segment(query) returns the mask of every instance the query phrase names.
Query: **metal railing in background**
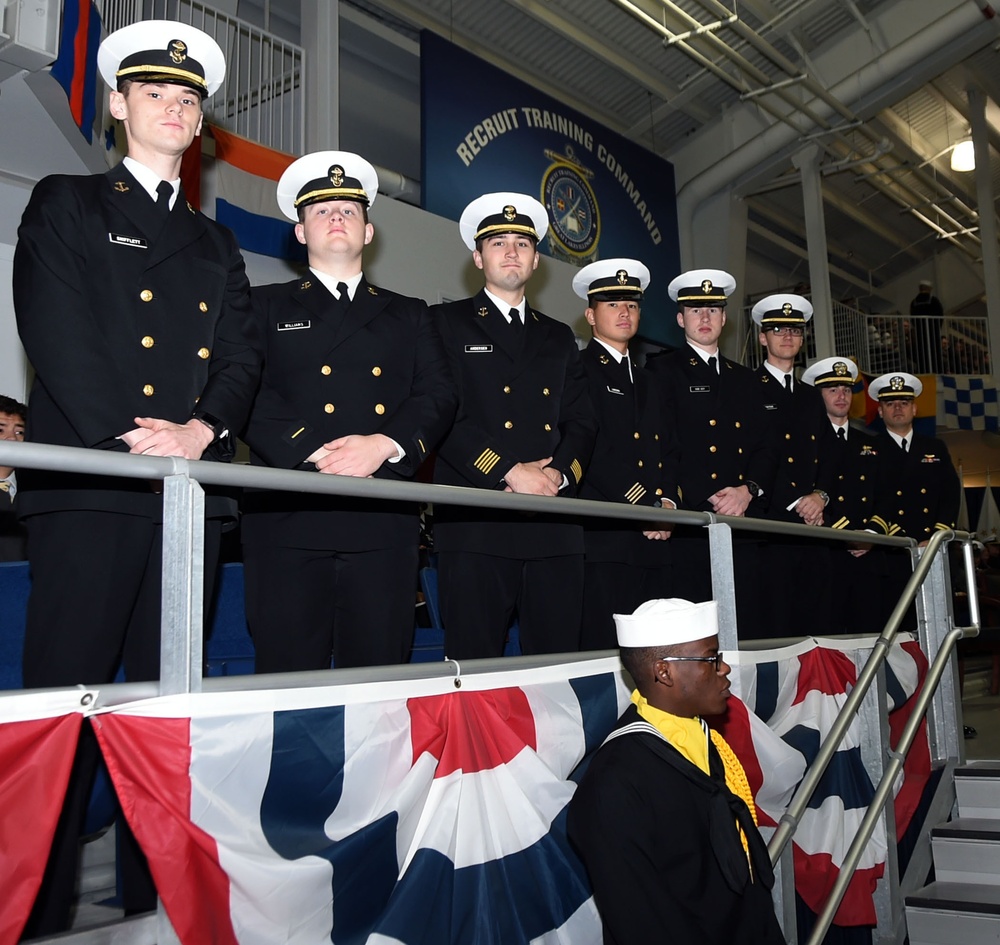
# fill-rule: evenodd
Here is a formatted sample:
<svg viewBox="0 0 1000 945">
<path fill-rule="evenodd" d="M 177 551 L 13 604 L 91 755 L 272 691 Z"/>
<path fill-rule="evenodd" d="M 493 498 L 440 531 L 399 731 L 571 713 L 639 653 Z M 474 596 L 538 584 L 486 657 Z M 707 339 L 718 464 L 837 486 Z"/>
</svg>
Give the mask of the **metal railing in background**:
<svg viewBox="0 0 1000 945">
<path fill-rule="evenodd" d="M 161 625 L 161 677 L 155 692 L 162 694 L 276 685 L 266 677 L 202 679 L 202 606 L 202 560 L 198 543 L 203 527 L 203 484 L 460 505 L 516 511 L 619 518 L 626 521 L 704 526 L 708 528 L 714 596 L 719 606 L 719 640 L 722 651 L 739 649 L 732 550 L 732 531 L 747 530 L 831 542 L 858 540 L 854 533 L 754 519 L 731 518 L 702 512 L 636 507 L 624 504 L 509 494 L 478 489 L 320 475 L 306 472 L 120 454 L 0 440 L 0 463 L 29 468 L 124 476 L 164 482 L 164 534 Z M 775 901 L 788 943 L 797 942 L 791 848 L 795 827 L 831 756 L 856 715 L 865 732 L 866 767 L 878 791 L 840 876 L 845 877 L 835 890 L 840 896 L 875 824 L 883 820 L 889 847 L 885 877 L 879 881 L 875 899 L 881 939 L 901 943 L 904 932 L 902 885 L 895 859 L 895 822 L 891 804 L 891 786 L 919 723 L 909 723 L 895 752 L 889 747 L 884 662 L 891 640 L 915 594 L 921 646 L 932 663 L 920 699 L 920 715 L 929 708 L 929 737 L 932 760 L 952 764 L 964 760 L 956 666 L 950 658 L 956 639 L 978 632 L 978 605 L 968 534 L 948 532 L 933 536 L 927 548 L 918 551 L 912 540 L 865 534 L 866 543 L 911 551 L 916 568 L 900 601 L 863 667 L 859 665 L 858 682 L 769 844 L 776 867 Z M 971 628 L 953 628 L 945 543 L 956 537 L 963 541 Z M 334 671 L 337 679 L 357 682 L 445 670 L 422 665 Z M 330 678 L 329 672 L 282 676 L 281 686 L 308 686 Z M 831 899 L 809 944 L 820 941 L 840 901 Z M 471 661 L 461 669 L 466 674 L 495 669 L 497 661 Z M 120 686 L 102 686 L 101 698 L 112 703 L 136 695 L 117 696 Z M 163 944 L 172 940 L 161 914 L 157 941 Z M 513 656 L 504 663 L 513 669 L 533 659 Z"/>
<path fill-rule="evenodd" d="M 303 48 L 236 17 L 229 16 L 195 0 L 98 0 L 103 23 L 108 32 L 143 19 L 171 19 L 192 25 L 211 35 L 219 44 L 226 58 L 227 70 L 223 85 L 205 104 L 205 117 L 214 124 L 271 148 L 290 154 L 302 154 L 305 149 L 305 77 Z"/>
<path fill-rule="evenodd" d="M 900 314 L 873 315 L 864 313 L 843 303 L 833 302 L 834 343 L 836 356 L 852 358 L 862 372 L 876 375 L 892 371 L 904 371 L 915 374 L 988 375 L 992 373 L 992 362 L 986 317 L 913 318 Z M 764 350 L 759 343 L 758 328 L 752 321 L 749 308 L 744 308 L 744 341 L 741 353 L 741 362 L 752 368 L 758 367 L 764 359 Z M 805 343 L 797 363 L 802 367 L 816 358 L 814 333 L 807 327 Z"/>
</svg>

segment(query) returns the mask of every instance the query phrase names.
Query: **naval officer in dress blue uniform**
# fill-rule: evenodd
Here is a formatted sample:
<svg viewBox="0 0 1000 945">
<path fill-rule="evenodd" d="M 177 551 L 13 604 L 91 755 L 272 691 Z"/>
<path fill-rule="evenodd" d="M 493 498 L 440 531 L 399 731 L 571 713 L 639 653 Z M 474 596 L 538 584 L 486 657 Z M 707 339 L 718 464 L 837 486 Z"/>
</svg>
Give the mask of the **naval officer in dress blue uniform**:
<svg viewBox="0 0 1000 945">
<path fill-rule="evenodd" d="M 191 459 L 228 459 L 233 452 L 231 432 L 242 427 L 259 377 L 260 355 L 251 316 L 244 264 L 233 234 L 190 206 L 179 183 L 182 156 L 202 129 L 202 100 L 220 88 L 225 72 L 224 54 L 214 40 L 198 29 L 171 21 L 144 21 L 114 32 L 101 43 L 97 64 L 110 91 L 109 112 L 124 125 L 129 157 L 105 174 L 86 177 L 55 175 L 38 182 L 23 215 L 14 259 L 13 296 L 20 338 L 36 373 L 29 404 L 28 439 L 34 442 Z M 28 687 L 110 683 L 122 659 L 129 680 L 156 679 L 159 672 L 160 581 L 162 500 L 158 489 L 140 480 L 21 470 L 18 503 L 27 524 L 33 588 L 28 607 L 23 679 Z M 76 843 L 96 751 L 84 735 L 80 749 L 90 757 L 76 766 L 55 850 L 65 841 L 71 850 L 54 853 L 28 931 L 34 935 L 65 928 L 72 894 Z M 222 518 L 235 516 L 235 506 L 220 497 L 206 499 L 205 588 L 210 596 Z M 143 892 L 132 898 L 126 881 L 124 906 L 130 911 L 153 907 L 156 898 Z"/>
<path fill-rule="evenodd" d="M 308 248 L 309 270 L 302 279 L 253 289 L 254 308 L 266 347 L 264 374 L 245 435 L 255 464 L 348 476 L 408 480 L 447 430 L 454 416 L 455 396 L 439 336 L 424 302 L 369 283 L 363 273 L 363 251 L 375 234 L 367 216 L 377 197 L 378 181 L 374 167 L 357 153 L 323 150 L 298 159 L 283 174 L 276 189 L 280 208 L 295 224 L 295 237 Z M 304 493 L 256 492 L 246 494 L 243 536 L 248 623 L 255 643 L 257 672 L 308 670 L 337 667 L 400 663 L 407 660 L 412 639 L 418 560 L 418 521 L 416 504 Z"/>
<path fill-rule="evenodd" d="M 795 374 L 795 363 L 804 344 L 806 330 L 814 312 L 811 302 L 798 294 L 780 293 L 767 296 L 754 305 L 750 316 L 759 329 L 759 341 L 765 352 L 765 359 L 756 372 L 768 446 L 776 462 L 764 519 L 789 523 L 822 526 L 829 495 L 818 482 L 819 446 L 825 423 L 822 399 L 812 386 L 800 383 Z M 817 539 L 772 535 L 766 535 L 765 561 L 770 576 L 763 594 L 769 636 L 782 637 L 800 633 L 802 614 L 814 614 L 814 633 L 828 632 L 827 620 L 832 611 L 827 544 Z"/>
<path fill-rule="evenodd" d="M 680 348 L 651 357 L 646 365 L 662 395 L 667 423 L 675 430 L 680 450 L 678 481 L 682 507 L 732 516 L 761 516 L 766 509 L 769 485 L 775 465 L 767 447 L 757 382 L 751 370 L 721 355 L 718 342 L 726 322 L 726 304 L 736 286 L 734 277 L 724 271 L 699 268 L 682 274 L 671 281 L 667 291 L 678 306 L 677 320 L 686 338 Z M 760 542 L 735 534 L 734 551 L 737 610 L 740 637 L 769 635 L 760 610 Z M 714 598 L 707 537 L 701 528 L 684 527 L 676 529 L 672 540 L 677 586 L 696 602 Z"/>
<path fill-rule="evenodd" d="M 455 424 L 440 448 L 434 474 L 437 483 L 550 496 L 575 495 L 590 455 L 596 426 L 577 346 L 571 328 L 530 307 L 524 289 L 539 264 L 538 242 L 546 236 L 549 223 L 545 207 L 533 197 L 516 193 L 491 193 L 473 200 L 461 214 L 460 233 L 486 283 L 476 296 L 433 308 L 460 395 Z M 569 516 L 530 515 L 439 505 L 435 510 L 435 546 L 439 553 L 441 606 L 447 656 L 460 659 L 501 655 L 512 614 L 517 614 L 523 653 L 570 652 L 579 647 L 583 576 L 583 535 L 581 526 Z"/>
<path fill-rule="evenodd" d="M 579 491 L 579 498 L 652 507 L 676 508 L 679 502 L 676 481 L 678 455 L 675 440 L 664 419 L 660 399 L 648 376 L 632 361 L 627 346 L 639 329 L 642 297 L 651 280 L 648 268 L 636 259 L 614 258 L 597 261 L 579 270 L 572 280 L 574 292 L 588 303 L 584 314 L 594 336 L 581 354 L 598 423 L 594 451 Z M 585 538 L 585 575 L 582 649 L 604 649 L 616 646 L 614 613 L 631 613 L 643 600 L 671 597 L 670 527 L 587 517 L 582 519 Z"/>
<path fill-rule="evenodd" d="M 818 481 L 828 493 L 829 501 L 824 512 L 824 525 L 832 529 L 856 531 L 864 529 L 873 510 L 877 481 L 879 448 L 874 434 L 861 424 L 853 425 L 850 421 L 854 385 L 860 375 L 857 366 L 850 358 L 834 356 L 816 361 L 803 372 L 801 381 L 814 387 L 821 395 L 826 413 L 820 444 Z M 881 594 L 883 557 L 881 549 L 874 548 L 859 535 L 859 541 L 830 543 L 830 569 L 826 578 L 833 590 L 834 600 L 828 623 L 830 633 L 874 633 L 881 629 Z"/>
</svg>

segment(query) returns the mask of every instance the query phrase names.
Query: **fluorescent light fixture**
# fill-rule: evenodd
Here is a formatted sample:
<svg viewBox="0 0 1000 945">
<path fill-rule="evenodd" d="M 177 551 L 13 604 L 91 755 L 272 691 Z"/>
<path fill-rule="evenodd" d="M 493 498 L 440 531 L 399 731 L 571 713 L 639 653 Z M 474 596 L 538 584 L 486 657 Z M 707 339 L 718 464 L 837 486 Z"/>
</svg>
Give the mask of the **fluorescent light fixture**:
<svg viewBox="0 0 1000 945">
<path fill-rule="evenodd" d="M 958 172 L 966 172 L 975 170 L 975 159 L 974 146 L 971 139 L 960 141 L 954 148 L 951 155 L 951 169 Z"/>
</svg>

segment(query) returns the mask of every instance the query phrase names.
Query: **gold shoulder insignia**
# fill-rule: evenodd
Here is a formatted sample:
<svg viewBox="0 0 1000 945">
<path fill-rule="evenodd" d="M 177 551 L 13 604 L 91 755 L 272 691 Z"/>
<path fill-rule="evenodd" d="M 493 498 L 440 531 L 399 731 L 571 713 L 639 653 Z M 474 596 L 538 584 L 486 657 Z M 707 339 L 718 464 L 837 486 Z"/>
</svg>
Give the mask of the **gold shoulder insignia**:
<svg viewBox="0 0 1000 945">
<path fill-rule="evenodd" d="M 368 285 L 368 290 L 369 294 L 373 296 L 377 296 L 378 294 L 377 289 L 372 286 Z"/>
<path fill-rule="evenodd" d="M 607 355 L 603 353 L 599 355 L 599 361 L 602 365 L 606 365 L 610 363 L 610 359 Z"/>
<path fill-rule="evenodd" d="M 187 207 L 189 211 L 193 214 L 196 214 L 197 211 L 195 209 L 190 203 L 191 202 L 187 202 Z"/>
<path fill-rule="evenodd" d="M 699 362 L 698 358 L 694 357 L 693 356 L 690 360 L 691 367 L 692 366 L 696 366 Z"/>
<path fill-rule="evenodd" d="M 130 187 L 120 180 L 115 182 L 114 186 L 114 190 L 120 193 L 124 193 L 129 191 Z"/>
<path fill-rule="evenodd" d="M 478 313 L 480 317 L 486 317 L 488 314 L 488 308 L 484 306 L 479 309 Z"/>
<path fill-rule="evenodd" d="M 313 284 L 308 280 L 304 280 L 300 285 L 300 290 L 305 290 L 311 288 Z"/>
</svg>

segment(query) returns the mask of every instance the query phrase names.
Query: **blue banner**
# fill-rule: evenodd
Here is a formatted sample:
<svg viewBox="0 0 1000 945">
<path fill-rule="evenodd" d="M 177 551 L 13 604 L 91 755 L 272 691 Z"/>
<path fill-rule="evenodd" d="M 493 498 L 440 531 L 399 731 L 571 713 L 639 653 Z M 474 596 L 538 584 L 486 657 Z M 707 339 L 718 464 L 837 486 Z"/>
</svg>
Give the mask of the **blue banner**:
<svg viewBox="0 0 1000 945">
<path fill-rule="evenodd" d="M 648 266 L 653 277 L 642 306 L 641 336 L 660 344 L 678 344 L 682 336 L 676 322 L 676 304 L 670 301 L 666 287 L 680 269 L 673 165 L 601 125 L 426 30 L 421 40 L 422 119 L 422 179 L 423 209 L 457 221 L 467 203 L 485 192 L 511 191 L 537 195 L 549 211 L 551 228 L 540 248 L 545 254 L 582 266 L 599 258 L 636 257 Z"/>
</svg>

